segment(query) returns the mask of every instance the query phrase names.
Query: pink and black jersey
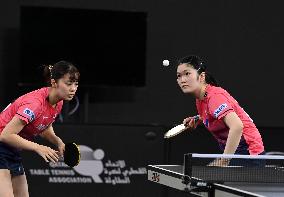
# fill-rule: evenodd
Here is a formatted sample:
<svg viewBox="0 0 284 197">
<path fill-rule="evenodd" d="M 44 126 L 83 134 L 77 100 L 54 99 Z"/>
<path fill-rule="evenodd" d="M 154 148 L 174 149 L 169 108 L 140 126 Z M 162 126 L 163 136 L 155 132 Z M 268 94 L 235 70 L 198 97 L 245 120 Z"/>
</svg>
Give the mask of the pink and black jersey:
<svg viewBox="0 0 284 197">
<path fill-rule="evenodd" d="M 202 119 L 205 126 L 213 135 L 217 140 L 221 149 L 224 150 L 227 140 L 229 129 L 226 125 L 222 119 L 230 112 L 235 112 L 241 120 L 244 126 L 242 137 L 239 145 L 236 151 L 236 154 L 244 152 L 244 150 L 249 152 L 249 154 L 254 155 L 261 154 L 264 150 L 264 148 L 261 136 L 258 130 L 252 120 L 249 116 L 233 97 L 225 90 L 219 87 L 208 85 L 206 88 L 206 97 L 202 100 L 196 99 L 196 104 L 198 112 Z"/>
<path fill-rule="evenodd" d="M 58 102 L 56 106 L 54 107 L 51 106 L 47 99 L 49 92 L 49 88 L 45 87 L 31 92 L 26 94 L 22 96 L 17 99 L 3 110 L 0 115 L 0 134 L 4 128 L 11 120 L 15 116 L 19 117 L 22 120 L 26 122 L 26 126 L 20 131 L 19 135 L 25 139 L 32 140 L 35 136 L 39 134 L 55 121 L 55 119 L 62 109 L 63 101 Z"/>
</svg>

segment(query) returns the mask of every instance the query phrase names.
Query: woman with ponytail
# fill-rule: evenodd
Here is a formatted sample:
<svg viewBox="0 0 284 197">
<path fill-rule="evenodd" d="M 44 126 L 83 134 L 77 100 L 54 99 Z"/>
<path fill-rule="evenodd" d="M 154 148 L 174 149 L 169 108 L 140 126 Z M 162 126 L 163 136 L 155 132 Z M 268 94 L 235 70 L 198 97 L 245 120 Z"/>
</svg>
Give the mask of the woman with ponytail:
<svg viewBox="0 0 284 197">
<path fill-rule="evenodd" d="M 202 60 L 198 57 L 194 55 L 190 55 L 179 60 L 177 68 L 177 82 L 183 92 L 187 94 L 192 94 L 196 99 L 196 104 L 199 117 L 199 121 L 194 121 L 193 117 L 184 118 L 183 124 L 189 128 L 194 129 L 199 123 L 203 123 L 207 129 L 211 132 L 218 142 L 221 150 L 224 154 L 236 154 L 255 155 L 264 154 L 264 148 L 261 136 L 258 130 L 250 117 L 232 96 L 227 91 L 220 87 L 215 79 L 207 72 L 206 67 Z M 228 161 L 222 160 L 220 165 L 228 165 Z"/>
<path fill-rule="evenodd" d="M 60 155 L 63 155 L 65 148 L 65 144 L 55 133 L 53 129 L 52 124 L 55 120 L 57 116 L 61 111 L 64 100 L 70 101 L 74 96 L 78 88 L 79 72 L 75 66 L 68 62 L 64 61 L 60 61 L 53 65 L 45 66 L 44 70 L 44 74 L 49 87 L 45 87 L 28 93 L 20 97 L 6 107 L 0 114 L 0 178 L 1 182 L 0 187 L 0 196 L 28 197 L 28 186 L 20 154 L 20 150 L 28 150 L 36 152 L 39 155 L 47 162 L 57 162 Z M 33 142 L 33 138 L 38 135 L 39 135 L 56 146 L 56 149 Z"/>
</svg>

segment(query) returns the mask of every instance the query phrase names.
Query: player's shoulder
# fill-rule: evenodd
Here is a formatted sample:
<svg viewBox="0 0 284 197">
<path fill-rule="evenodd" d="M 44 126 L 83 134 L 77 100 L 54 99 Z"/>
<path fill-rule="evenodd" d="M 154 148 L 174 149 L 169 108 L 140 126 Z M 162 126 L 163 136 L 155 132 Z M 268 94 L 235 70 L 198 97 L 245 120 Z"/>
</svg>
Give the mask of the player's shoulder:
<svg viewBox="0 0 284 197">
<path fill-rule="evenodd" d="M 222 87 L 210 86 L 211 87 L 207 88 L 207 101 L 208 103 L 215 102 L 220 102 L 225 100 L 227 101 L 232 99 L 231 95 L 224 89 Z"/>
<path fill-rule="evenodd" d="M 16 100 L 16 102 L 24 104 L 26 103 L 30 103 L 34 105 L 43 105 L 47 96 L 48 96 L 48 89 L 49 88 L 45 87 L 27 93 L 23 95 Z"/>
<path fill-rule="evenodd" d="M 213 86 L 210 85 L 206 90 L 207 98 L 213 98 L 217 96 L 225 95 L 229 95 L 229 94 L 226 90 L 221 87 Z"/>
</svg>

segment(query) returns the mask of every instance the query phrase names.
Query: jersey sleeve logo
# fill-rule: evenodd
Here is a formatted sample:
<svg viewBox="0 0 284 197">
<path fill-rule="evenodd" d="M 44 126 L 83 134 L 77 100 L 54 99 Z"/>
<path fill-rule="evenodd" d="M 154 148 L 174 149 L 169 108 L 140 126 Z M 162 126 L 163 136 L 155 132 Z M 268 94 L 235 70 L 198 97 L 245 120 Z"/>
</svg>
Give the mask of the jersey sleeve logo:
<svg viewBox="0 0 284 197">
<path fill-rule="evenodd" d="M 214 112 L 214 117 L 217 118 L 223 110 L 227 108 L 229 106 L 225 103 L 221 104 Z"/>
<path fill-rule="evenodd" d="M 25 108 L 23 112 L 25 114 L 29 117 L 29 120 L 30 122 L 34 120 L 35 119 L 35 115 L 33 111 L 31 109 L 27 108 Z"/>
</svg>

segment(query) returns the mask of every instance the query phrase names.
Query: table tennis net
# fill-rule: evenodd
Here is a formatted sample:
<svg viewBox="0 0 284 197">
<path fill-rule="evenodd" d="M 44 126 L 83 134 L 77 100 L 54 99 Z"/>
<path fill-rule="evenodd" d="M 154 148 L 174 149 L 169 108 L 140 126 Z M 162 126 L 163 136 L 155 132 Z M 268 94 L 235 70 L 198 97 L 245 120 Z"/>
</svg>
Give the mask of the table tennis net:
<svg viewBox="0 0 284 197">
<path fill-rule="evenodd" d="M 188 175 L 200 179 L 211 182 L 242 182 L 265 183 L 284 183 L 284 156 L 268 156 L 264 155 L 260 156 L 228 155 L 208 154 L 186 154 L 184 160 L 184 172 Z"/>
</svg>

